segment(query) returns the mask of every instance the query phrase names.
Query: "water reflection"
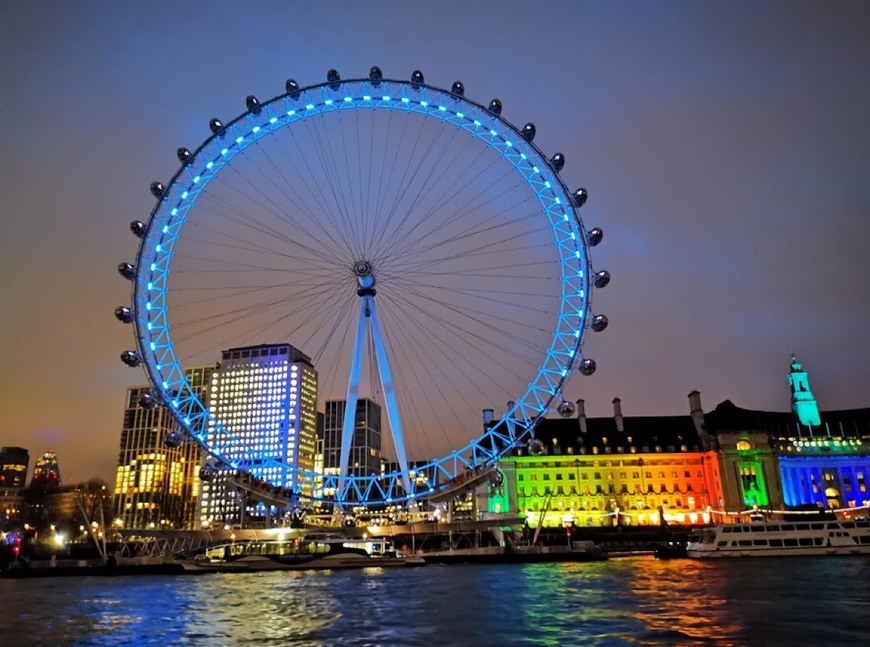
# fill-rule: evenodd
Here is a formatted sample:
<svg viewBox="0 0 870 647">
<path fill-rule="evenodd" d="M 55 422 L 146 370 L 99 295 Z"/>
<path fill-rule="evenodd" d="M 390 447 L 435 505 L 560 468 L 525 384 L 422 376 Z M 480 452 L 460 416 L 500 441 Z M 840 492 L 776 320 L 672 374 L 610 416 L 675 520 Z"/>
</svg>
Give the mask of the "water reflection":
<svg viewBox="0 0 870 647">
<path fill-rule="evenodd" d="M 35 580 L 0 580 L 3 620 L 0 624 L 0 644 L 111 645 L 239 644 L 276 645 L 539 645 L 862 644 L 868 619 L 870 559 L 854 558 L 738 560 L 721 563 L 643 559 L 612 560 L 604 563 L 507 566 L 430 566 L 425 568 L 321 572 L 291 572 L 126 578 L 66 578 Z"/>
</svg>

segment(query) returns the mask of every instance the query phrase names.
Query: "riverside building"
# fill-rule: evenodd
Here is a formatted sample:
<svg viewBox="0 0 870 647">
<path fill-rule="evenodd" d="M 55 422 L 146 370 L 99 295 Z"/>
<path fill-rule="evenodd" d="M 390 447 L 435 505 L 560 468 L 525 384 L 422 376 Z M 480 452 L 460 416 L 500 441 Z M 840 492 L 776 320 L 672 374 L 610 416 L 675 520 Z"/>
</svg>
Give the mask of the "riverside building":
<svg viewBox="0 0 870 647">
<path fill-rule="evenodd" d="M 226 454 L 237 466 L 216 465 L 216 473 L 210 481 L 203 483 L 200 510 L 200 524 L 205 527 L 253 522 L 260 516 L 267 525 L 272 511 L 260 503 L 249 507 L 244 495 L 232 486 L 231 479 L 238 470 L 286 489 L 310 496 L 313 490 L 299 471 L 314 469 L 317 423 L 317 374 L 309 357 L 288 343 L 237 348 L 223 351 L 221 361 L 212 378 L 210 408 L 215 417 L 234 439 L 235 453 L 229 449 Z M 217 436 L 214 421 L 210 421 L 207 436 L 208 443 L 215 443 Z"/>
<path fill-rule="evenodd" d="M 141 407 L 139 403 L 141 397 L 151 392 L 149 387 L 137 386 L 127 390 L 113 502 L 115 525 L 129 529 L 171 528 L 192 529 L 196 527 L 197 504 L 201 485 L 199 475 L 203 452 L 196 442 L 189 440 L 167 444 L 167 436 L 177 433 L 177 425 L 170 411 L 162 405 L 152 408 Z M 207 402 L 214 366 L 189 368 L 184 372 L 191 386 L 200 398 Z"/>
<path fill-rule="evenodd" d="M 379 404 L 367 398 L 359 398 L 356 406 L 354 433 L 351 442 L 348 472 L 354 476 L 374 476 L 380 474 L 381 468 L 381 408 Z M 322 446 L 322 463 L 324 474 L 339 474 L 340 468 L 341 441 L 346 405 L 346 400 L 331 400 L 326 402 L 322 428 L 319 441 Z M 335 496 L 335 492 L 329 491 L 322 494 L 327 497 Z"/>
<path fill-rule="evenodd" d="M 27 449 L 16 447 L 3 447 L 0 451 L 0 488 L 17 488 L 24 487 L 26 481 L 29 464 L 29 453 Z"/>
<path fill-rule="evenodd" d="M 576 404 L 577 417 L 542 420 L 536 432 L 537 443 L 499 461 L 502 483 L 495 479 L 489 489 L 488 508 L 490 512 L 524 514 L 530 523 L 592 525 L 696 524 L 733 519 L 733 513 L 755 509 L 776 510 L 828 508 L 866 516 L 870 505 L 870 451 L 870 408 L 820 412 L 801 364 L 793 356 L 788 376 L 793 410 L 785 413 L 742 409 L 727 400 L 705 414 L 698 391 L 689 394 L 689 416 L 623 417 L 620 399 L 613 400 L 613 418 L 586 418 L 582 399 Z"/>
<path fill-rule="evenodd" d="M 629 417 L 622 415 L 621 400 L 613 400 L 614 414 L 612 418 L 586 418 L 583 400 L 577 402 L 577 417 L 542 420 L 535 435 L 543 444 L 519 450 L 498 464 L 504 481 L 491 492 L 488 504 L 489 512 L 522 513 L 533 526 L 539 522 L 549 526 L 571 523 L 578 525 L 613 525 L 617 522 L 630 525 L 673 523 L 699 524 L 709 522 L 709 508 L 722 500 L 716 453 L 698 433 L 691 416 Z"/>
<path fill-rule="evenodd" d="M 32 477 L 31 484 L 46 487 L 57 487 L 61 482 L 58 460 L 55 452 L 49 450 L 36 460 Z"/>
</svg>

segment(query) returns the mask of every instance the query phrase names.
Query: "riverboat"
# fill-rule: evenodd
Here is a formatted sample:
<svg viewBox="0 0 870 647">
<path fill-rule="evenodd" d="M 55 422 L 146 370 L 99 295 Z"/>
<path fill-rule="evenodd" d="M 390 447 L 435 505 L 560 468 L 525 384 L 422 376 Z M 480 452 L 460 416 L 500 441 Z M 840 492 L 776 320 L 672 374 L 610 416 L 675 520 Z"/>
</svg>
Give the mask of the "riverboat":
<svg viewBox="0 0 870 647">
<path fill-rule="evenodd" d="M 388 541 L 357 539 L 335 534 L 318 533 L 287 539 L 249 540 L 225 542 L 208 546 L 199 550 L 193 555 L 180 555 L 178 561 L 186 572 L 231 572 L 293 570 L 316 570 L 379 567 L 425 566 L 424 560 L 418 558 L 399 556 Z"/>
<path fill-rule="evenodd" d="M 691 558 L 708 559 L 739 557 L 870 554 L 870 519 L 846 521 L 820 520 L 795 522 L 789 521 L 740 524 L 725 524 L 705 529 L 688 544 L 687 556 Z"/>
</svg>

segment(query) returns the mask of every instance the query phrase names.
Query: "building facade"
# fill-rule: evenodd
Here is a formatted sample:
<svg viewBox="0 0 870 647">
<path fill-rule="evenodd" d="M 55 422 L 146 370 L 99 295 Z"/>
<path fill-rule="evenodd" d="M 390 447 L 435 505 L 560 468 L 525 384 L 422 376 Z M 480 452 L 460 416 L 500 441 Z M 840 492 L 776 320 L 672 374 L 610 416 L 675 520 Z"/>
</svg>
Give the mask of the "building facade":
<svg viewBox="0 0 870 647">
<path fill-rule="evenodd" d="M 0 488 L 19 488 L 25 486 L 29 464 L 29 453 L 27 449 L 16 447 L 4 447 L 0 449 Z"/>
<path fill-rule="evenodd" d="M 197 508 L 201 485 L 199 475 L 203 452 L 198 444 L 191 440 L 184 440 L 175 448 L 166 444 L 167 436 L 177 431 L 177 425 L 170 411 L 163 405 L 148 409 L 139 405 L 140 396 L 151 391 L 147 386 L 129 387 L 127 391 L 114 493 L 115 524 L 125 528 L 174 528 L 191 529 L 197 527 Z M 198 396 L 207 402 L 214 367 L 198 367 L 185 370 L 188 381 Z"/>
<path fill-rule="evenodd" d="M 491 481 L 487 508 L 492 513 L 521 513 L 533 527 L 540 523 L 549 526 L 571 523 L 578 525 L 645 525 L 667 523 L 707 523 L 710 518 L 710 509 L 722 498 L 716 453 L 705 445 L 690 416 L 648 417 L 623 417 L 620 400 L 615 399 L 613 418 L 586 418 L 583 400 L 577 402 L 578 417 L 542 420 L 535 431 L 540 445 L 531 444 L 498 463 L 499 477 Z"/>
<path fill-rule="evenodd" d="M 314 467 L 317 433 L 317 374 L 309 357 L 288 343 L 237 348 L 223 351 L 221 361 L 212 378 L 210 409 L 223 428 L 233 438 L 232 447 L 224 453 L 238 466 L 215 465 L 216 473 L 208 482 L 203 483 L 199 516 L 201 526 L 236 524 L 244 517 L 253 520 L 271 512 L 258 507 L 243 511 L 241 506 L 248 506 L 243 496 L 228 483 L 238 470 L 283 488 L 288 488 L 308 496 L 314 492 L 309 482 L 304 482 L 300 470 L 312 471 Z M 209 443 L 222 442 L 212 419 L 207 433 Z"/>
<path fill-rule="evenodd" d="M 582 400 L 577 402 L 577 418 L 543 420 L 536 430 L 536 452 L 529 454 L 529 447 L 499 461 L 499 474 L 490 484 L 488 511 L 524 514 L 531 525 L 568 523 L 588 525 L 677 523 L 692 524 L 733 519 L 738 513 L 756 509 L 781 511 L 805 508 L 828 508 L 866 516 L 870 510 L 870 409 L 820 412 L 801 364 L 792 356 L 788 381 L 791 391 L 792 411 L 774 412 L 743 409 L 726 400 L 705 414 L 698 391 L 689 394 L 689 416 L 623 417 L 619 399 L 614 400 L 613 418 L 586 419 Z"/>
<path fill-rule="evenodd" d="M 31 484 L 44 487 L 52 487 L 60 485 L 61 480 L 57 456 L 55 452 L 49 450 L 36 460 L 34 467 Z"/>
<path fill-rule="evenodd" d="M 367 476 L 379 474 L 381 469 L 381 408 L 379 404 L 367 398 L 360 398 L 357 402 L 354 431 L 351 443 L 349 458 L 349 473 L 354 476 Z M 340 464 L 341 442 L 346 405 L 346 400 L 332 400 L 325 403 L 324 419 L 322 432 L 323 444 L 323 466 L 326 474 L 339 474 Z"/>
</svg>

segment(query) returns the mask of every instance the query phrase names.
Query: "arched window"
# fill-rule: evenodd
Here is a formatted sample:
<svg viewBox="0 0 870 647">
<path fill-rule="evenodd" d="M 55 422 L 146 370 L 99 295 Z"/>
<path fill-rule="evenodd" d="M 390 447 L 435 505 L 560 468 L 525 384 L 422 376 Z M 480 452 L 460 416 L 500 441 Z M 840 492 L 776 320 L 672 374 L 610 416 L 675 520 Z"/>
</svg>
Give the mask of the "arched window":
<svg viewBox="0 0 870 647">
<path fill-rule="evenodd" d="M 745 439 L 737 442 L 736 447 L 737 451 L 748 451 L 752 449 L 752 444 Z"/>
</svg>

